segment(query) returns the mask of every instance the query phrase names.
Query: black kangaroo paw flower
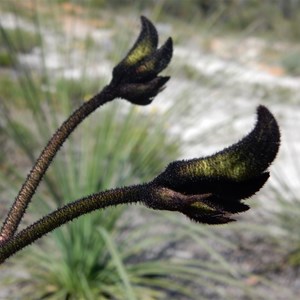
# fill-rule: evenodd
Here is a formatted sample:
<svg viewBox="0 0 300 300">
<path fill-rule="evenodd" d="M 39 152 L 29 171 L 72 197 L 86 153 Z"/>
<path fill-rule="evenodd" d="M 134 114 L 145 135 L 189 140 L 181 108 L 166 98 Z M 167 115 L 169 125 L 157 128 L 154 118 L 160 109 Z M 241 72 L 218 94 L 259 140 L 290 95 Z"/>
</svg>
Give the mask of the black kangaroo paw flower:
<svg viewBox="0 0 300 300">
<path fill-rule="evenodd" d="M 280 142 L 280 134 L 278 125 L 274 117 L 268 109 L 263 106 L 259 106 L 257 110 L 257 120 L 256 125 L 251 132 L 237 143 L 213 155 L 197 159 L 178 161 L 173 162 L 167 167 L 165 171 L 155 178 L 152 183 L 156 188 L 158 196 L 160 193 L 163 201 L 154 198 L 149 200 L 148 206 L 155 208 L 156 206 L 162 209 L 173 210 L 177 210 L 185 214 L 195 221 L 212 224 L 225 223 L 232 221 L 229 215 L 247 210 L 250 207 L 240 201 L 252 196 L 263 186 L 269 177 L 268 168 L 275 158 L 279 148 Z"/>
<path fill-rule="evenodd" d="M 141 18 L 142 28 L 139 36 L 131 49 L 126 56 L 113 70 L 113 77 L 111 83 L 111 85 L 117 88 L 119 97 L 127 100 L 134 104 L 142 105 L 146 105 L 152 102 L 153 98 L 161 91 L 170 77 L 166 77 L 158 76 L 158 74 L 166 68 L 172 59 L 173 48 L 172 39 L 168 38 L 166 42 L 161 47 L 157 49 L 158 43 L 158 35 L 155 27 L 147 18 L 142 16 Z"/>
</svg>

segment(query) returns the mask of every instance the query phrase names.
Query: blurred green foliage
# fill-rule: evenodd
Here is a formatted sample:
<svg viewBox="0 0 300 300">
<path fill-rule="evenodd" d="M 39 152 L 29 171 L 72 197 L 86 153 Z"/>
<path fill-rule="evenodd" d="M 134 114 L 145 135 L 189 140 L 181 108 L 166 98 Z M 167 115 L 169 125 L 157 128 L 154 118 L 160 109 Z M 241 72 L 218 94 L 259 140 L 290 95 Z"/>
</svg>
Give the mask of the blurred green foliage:
<svg viewBox="0 0 300 300">
<path fill-rule="evenodd" d="M 293 51 L 295 52 L 288 53 L 284 55 L 281 61 L 281 63 L 284 68 L 287 72 L 288 73 L 295 76 L 300 76 L 300 51 Z"/>
<path fill-rule="evenodd" d="M 300 27 L 298 26 L 300 19 L 300 0 L 269 0 L 265 1 L 255 0 L 191 0 L 187 1 L 173 0 L 154 0 L 142 1 L 126 0 L 122 1 L 116 0 L 56 0 L 51 3 L 74 5 L 91 8 L 91 13 L 95 15 L 104 9 L 123 9 L 131 11 L 142 11 L 155 10 L 161 14 L 168 16 L 172 16 L 178 19 L 188 20 L 199 25 L 208 22 L 213 22 L 215 28 L 219 30 L 235 31 L 237 32 L 245 30 L 254 30 L 256 34 L 266 34 L 275 38 L 290 39 L 294 40 L 300 38 Z M 4 10 L 12 10 L 24 15 L 27 10 L 22 9 L 16 2 L 14 5 L 8 4 L 3 4 Z"/>
<path fill-rule="evenodd" d="M 23 53 L 27 53 L 33 50 L 33 48 L 42 46 L 41 45 L 41 40 L 39 35 L 29 31 L 18 28 L 13 28 L 15 29 L 9 29 L 1 30 L 0 35 L 0 50 L 4 45 L 9 46 L 8 50 L 12 52 Z"/>
<path fill-rule="evenodd" d="M 290 39 L 294 40 L 300 38 L 300 27 L 298 26 L 300 19 L 300 0 L 276 0 L 272 1 L 248 0 L 191 0 L 187 1 L 173 0 L 155 0 L 141 1 L 127 0 L 123 1 L 113 0 L 90 0 L 88 5 L 95 9 L 116 8 L 120 8 L 133 9 L 139 11 L 152 9 L 154 8 L 162 14 L 172 16 L 178 19 L 188 20 L 199 25 L 204 23 L 213 21 L 215 29 L 239 32 L 245 30 L 254 30 L 256 34 L 261 34 L 273 36 L 273 38 L 277 38 Z M 70 3 L 75 3 L 84 6 L 87 2 L 80 0 L 75 0 Z M 70 1 L 59 0 L 60 3 L 64 2 L 69 3 Z"/>
<path fill-rule="evenodd" d="M 27 105 L 24 102 L 24 91 L 18 79 L 10 73 L 6 72 L 7 73 L 0 73 L 0 85 L 1 97 L 6 103 L 9 102 L 13 105 L 16 105 L 16 107 L 23 107 Z"/>
<path fill-rule="evenodd" d="M 275 240 L 278 246 L 276 250 L 281 251 L 282 259 L 281 264 L 288 265 L 294 267 L 295 271 L 299 270 L 300 264 L 300 235 L 299 231 L 300 221 L 300 199 L 299 195 L 300 179 L 300 161 L 297 149 L 297 144 L 290 140 L 288 147 L 284 148 L 284 154 L 287 155 L 286 161 L 289 163 L 275 170 L 270 191 L 273 199 L 276 201 L 274 207 L 269 209 L 269 224 L 270 231 L 275 238 Z M 295 175 L 292 177 L 289 175 L 291 174 Z"/>
<path fill-rule="evenodd" d="M 15 60 L 16 58 L 11 55 L 6 51 L 3 49 L 1 50 L 0 51 L 0 67 L 8 68 L 9 67 L 13 67 L 14 63 L 15 65 Z"/>
<path fill-rule="evenodd" d="M 17 62 L 17 54 L 24 53 L 28 53 L 33 50 L 33 48 L 41 46 L 41 42 L 38 34 L 33 33 L 22 29 L 6 29 L 0 28 L 0 67 L 8 68 L 14 66 Z"/>
</svg>

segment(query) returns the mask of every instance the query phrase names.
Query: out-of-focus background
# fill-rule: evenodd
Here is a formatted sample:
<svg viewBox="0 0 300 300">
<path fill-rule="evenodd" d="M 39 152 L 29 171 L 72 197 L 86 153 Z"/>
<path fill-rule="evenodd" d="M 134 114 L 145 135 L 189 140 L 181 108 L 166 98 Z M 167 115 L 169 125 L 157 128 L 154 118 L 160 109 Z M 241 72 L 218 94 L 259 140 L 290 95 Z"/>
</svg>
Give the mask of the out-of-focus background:
<svg viewBox="0 0 300 300">
<path fill-rule="evenodd" d="M 0 7 L 0 214 L 3 218 L 32 164 L 53 132 L 70 113 L 110 81 L 112 68 L 128 51 L 140 31 L 139 15 L 145 15 L 157 26 L 161 43 L 171 35 L 174 40 L 174 58 L 165 73 L 173 76 L 165 89 L 149 107 L 135 107 L 120 99 L 98 110 L 81 125 L 66 143 L 56 158 L 35 196 L 22 225 L 23 227 L 57 207 L 91 193 L 109 188 L 147 181 L 162 171 L 169 162 L 179 158 L 192 158 L 210 154 L 237 141 L 253 128 L 257 104 L 265 104 L 273 113 L 281 124 L 282 144 L 280 152 L 271 169 L 271 178 L 262 190 L 248 202 L 253 209 L 237 217 L 237 223 L 221 226 L 206 226 L 190 222 L 186 217 L 174 213 L 157 212 L 138 206 L 127 206 L 114 208 L 84 216 L 53 232 L 0 266 L 0 299 L 136 299 L 140 300 L 177 299 L 298 299 L 300 292 L 300 143 L 299 135 L 300 113 L 300 0 L 189 0 L 185 1 L 169 0 L 127 1 L 107 0 L 72 1 L 56 0 L 0 0 Z"/>
</svg>

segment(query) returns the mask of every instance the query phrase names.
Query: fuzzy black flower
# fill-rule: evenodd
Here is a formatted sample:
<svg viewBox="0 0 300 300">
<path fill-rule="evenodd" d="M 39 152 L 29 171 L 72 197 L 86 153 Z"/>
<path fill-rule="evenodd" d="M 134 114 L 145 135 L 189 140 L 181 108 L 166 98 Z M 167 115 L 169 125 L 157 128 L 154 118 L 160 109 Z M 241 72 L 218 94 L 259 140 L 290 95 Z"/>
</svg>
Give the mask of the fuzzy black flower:
<svg viewBox="0 0 300 300">
<path fill-rule="evenodd" d="M 237 143 L 213 155 L 197 159 L 177 161 L 171 163 L 160 175 L 155 178 L 151 184 L 155 187 L 156 196 L 151 198 L 146 204 L 151 207 L 157 209 L 177 210 L 183 213 L 195 221 L 204 223 L 213 224 L 226 223 L 232 221 L 231 214 L 246 211 L 250 207 L 240 200 L 248 198 L 257 192 L 265 183 L 269 177 L 268 168 L 275 158 L 279 148 L 280 142 L 280 134 L 278 125 L 274 117 L 268 109 L 263 106 L 259 106 L 257 110 L 257 122 L 255 127 L 250 133 Z"/>
<path fill-rule="evenodd" d="M 155 27 L 146 17 L 142 16 L 141 18 L 142 28 L 139 36 L 131 49 L 126 56 L 113 70 L 113 77 L 111 82 L 111 86 L 118 87 L 119 96 L 135 104 L 142 105 L 150 104 L 155 96 L 161 91 L 170 77 L 164 76 L 158 76 L 158 74 L 166 68 L 171 61 L 173 50 L 172 39 L 168 38 L 166 42 L 158 49 L 158 35 Z"/>
</svg>

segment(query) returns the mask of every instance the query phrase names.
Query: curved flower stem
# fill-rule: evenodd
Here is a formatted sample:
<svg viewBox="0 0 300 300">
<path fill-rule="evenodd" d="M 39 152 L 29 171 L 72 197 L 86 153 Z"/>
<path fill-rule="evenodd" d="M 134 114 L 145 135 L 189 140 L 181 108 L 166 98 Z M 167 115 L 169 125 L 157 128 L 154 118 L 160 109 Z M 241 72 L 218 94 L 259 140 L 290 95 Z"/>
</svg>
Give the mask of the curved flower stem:
<svg viewBox="0 0 300 300">
<path fill-rule="evenodd" d="M 95 210 L 113 205 L 135 203 L 144 199 L 145 195 L 149 194 L 151 187 L 146 184 L 144 185 L 138 185 L 114 189 L 102 192 L 85 197 L 64 206 L 44 217 L 39 220 L 18 233 L 0 246 L 0 264 L 4 262 L 9 257 L 51 231 L 72 220 L 80 216 Z"/>
<path fill-rule="evenodd" d="M 21 188 L 3 224 L 0 234 L 0 243 L 4 243 L 13 237 L 24 214 L 29 203 L 51 162 L 60 148 L 68 137 L 73 131 L 83 120 L 100 106 L 112 100 L 117 97 L 117 89 L 111 85 L 107 85 L 102 91 L 86 102 L 73 113 L 61 126 L 54 134 L 40 155 L 35 164 L 32 168 Z"/>
</svg>

